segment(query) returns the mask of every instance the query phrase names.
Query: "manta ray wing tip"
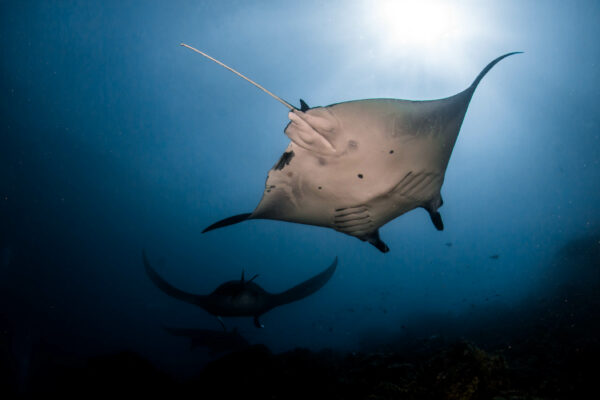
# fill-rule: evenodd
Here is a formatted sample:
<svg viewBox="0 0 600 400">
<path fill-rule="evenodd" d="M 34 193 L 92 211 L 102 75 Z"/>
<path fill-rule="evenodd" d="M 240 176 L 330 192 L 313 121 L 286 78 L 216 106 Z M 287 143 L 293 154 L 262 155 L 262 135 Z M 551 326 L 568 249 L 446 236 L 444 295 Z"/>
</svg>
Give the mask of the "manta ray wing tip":
<svg viewBox="0 0 600 400">
<path fill-rule="evenodd" d="M 518 51 L 514 52 L 507 53 L 498 57 L 489 63 L 480 73 L 472 83 L 469 88 L 468 90 L 471 90 L 471 94 L 475 90 L 479 83 L 486 74 L 499 62 L 505 58 L 511 56 L 511 55 L 520 54 L 524 52 Z"/>
<path fill-rule="evenodd" d="M 252 213 L 244 213 L 227 218 L 216 222 L 204 229 L 201 233 L 205 233 L 209 231 L 238 223 L 246 220 L 250 217 Z"/>
<path fill-rule="evenodd" d="M 338 268 L 337 267 L 338 263 L 338 259 L 337 255 L 336 255 L 332 263 L 329 268 L 332 269 Z"/>
</svg>

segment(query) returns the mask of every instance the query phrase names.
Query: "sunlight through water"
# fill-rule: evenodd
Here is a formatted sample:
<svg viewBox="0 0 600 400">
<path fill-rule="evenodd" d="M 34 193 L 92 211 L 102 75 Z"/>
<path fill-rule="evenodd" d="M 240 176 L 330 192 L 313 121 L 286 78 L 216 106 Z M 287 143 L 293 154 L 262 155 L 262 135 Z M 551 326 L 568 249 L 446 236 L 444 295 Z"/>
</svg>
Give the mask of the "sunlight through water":
<svg viewBox="0 0 600 400">
<path fill-rule="evenodd" d="M 373 9 L 374 18 L 378 26 L 386 30 L 388 35 L 387 40 L 392 47 L 403 46 L 419 47 L 428 46 L 435 46 L 461 34 L 459 20 L 460 16 L 456 8 L 439 1 L 415 0 L 399 1 L 390 0 L 378 2 L 378 6 Z"/>
<path fill-rule="evenodd" d="M 364 28 L 364 34 L 373 45 L 373 51 L 378 54 L 382 62 L 389 63 L 400 60 L 404 63 L 409 59 L 418 61 L 418 65 L 408 65 L 404 64 L 403 68 L 409 68 L 411 72 L 418 71 L 423 74 L 422 68 L 428 69 L 434 67 L 438 69 L 442 64 L 444 72 L 450 76 L 456 77 L 456 73 L 463 70 L 464 65 L 460 60 L 464 61 L 485 38 L 489 36 L 492 29 L 493 21 L 488 14 L 488 9 L 472 2 L 465 2 L 430 0 L 383 0 L 378 2 L 366 1 L 362 2 L 359 11 Z"/>
</svg>

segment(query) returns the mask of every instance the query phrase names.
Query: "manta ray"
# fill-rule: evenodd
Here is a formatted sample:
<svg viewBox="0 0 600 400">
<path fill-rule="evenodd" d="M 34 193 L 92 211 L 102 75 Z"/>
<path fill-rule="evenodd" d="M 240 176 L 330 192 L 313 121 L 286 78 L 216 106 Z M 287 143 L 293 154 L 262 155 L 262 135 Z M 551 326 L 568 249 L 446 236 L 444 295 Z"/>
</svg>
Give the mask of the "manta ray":
<svg viewBox="0 0 600 400">
<path fill-rule="evenodd" d="M 437 100 L 417 101 L 384 98 L 347 101 L 321 107 L 309 107 L 305 101 L 300 100 L 300 108 L 296 108 L 248 78 L 217 60 L 190 46 L 182 44 L 225 67 L 271 95 L 290 109 L 288 116 L 290 121 L 283 132 L 292 140 L 283 154 L 268 173 L 265 189 L 261 200 L 253 212 L 236 215 L 217 222 L 204 229 L 205 232 L 252 219 L 271 219 L 327 227 L 368 242 L 384 253 L 390 250 L 380 238 L 379 227 L 401 215 L 418 207 L 426 209 L 436 229 L 443 230 L 444 225 L 438 209 L 443 203 L 441 192 L 447 166 L 462 123 L 474 91 L 484 76 L 501 60 L 518 52 L 505 53 L 488 64 L 467 89 L 455 95 Z"/>
<path fill-rule="evenodd" d="M 271 294 L 252 281 L 259 276 L 257 275 L 246 281 L 243 270 L 240 280 L 229 281 L 219 285 L 210 295 L 198 295 L 183 291 L 171 285 L 156 273 L 150 263 L 144 251 L 143 253 L 143 261 L 147 274 L 154 284 L 165 293 L 173 298 L 193 304 L 200 307 L 209 313 L 218 317 L 225 330 L 225 326 L 219 317 L 230 317 L 249 316 L 253 317 L 255 326 L 260 328 L 264 327 L 258 319 L 261 315 L 276 307 L 303 299 L 321 289 L 331 278 L 337 267 L 337 256 L 329 267 L 315 276 L 281 293 Z"/>
</svg>

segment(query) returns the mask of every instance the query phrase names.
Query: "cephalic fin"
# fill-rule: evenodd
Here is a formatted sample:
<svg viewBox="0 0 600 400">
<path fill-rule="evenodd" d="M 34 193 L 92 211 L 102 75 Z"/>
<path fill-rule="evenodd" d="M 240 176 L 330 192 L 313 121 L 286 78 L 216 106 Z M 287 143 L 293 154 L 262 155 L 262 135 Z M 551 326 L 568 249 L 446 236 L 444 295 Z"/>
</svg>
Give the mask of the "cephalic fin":
<svg viewBox="0 0 600 400">
<path fill-rule="evenodd" d="M 297 145 L 307 150 L 321 154 L 328 155 L 336 154 L 336 150 L 331 141 L 335 133 L 336 121 L 332 115 L 325 109 L 320 109 L 320 112 L 313 112 L 314 109 L 310 109 L 305 112 L 298 110 L 289 111 L 288 116 L 290 122 L 284 130 L 284 133 Z"/>
</svg>

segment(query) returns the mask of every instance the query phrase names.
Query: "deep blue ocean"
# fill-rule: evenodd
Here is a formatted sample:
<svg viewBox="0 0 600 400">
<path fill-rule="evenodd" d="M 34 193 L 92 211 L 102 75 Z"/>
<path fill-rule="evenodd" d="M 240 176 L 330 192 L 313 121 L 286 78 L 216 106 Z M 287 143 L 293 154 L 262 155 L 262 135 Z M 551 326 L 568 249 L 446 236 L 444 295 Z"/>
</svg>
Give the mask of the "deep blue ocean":
<svg viewBox="0 0 600 400">
<path fill-rule="evenodd" d="M 49 376 L 62 368 L 72 372 L 90 360 L 126 352 L 179 382 L 192 379 L 229 352 L 217 354 L 201 346 L 191 350 L 187 338 L 170 334 L 164 327 L 222 330 L 219 320 L 202 309 L 165 295 L 147 276 L 142 259 L 143 249 L 160 275 L 177 289 L 206 295 L 224 282 L 260 274 L 253 282 L 272 293 L 283 291 L 323 271 L 338 256 L 338 268 L 324 287 L 305 299 L 273 309 L 261 317 L 264 328 L 256 328 L 251 317 L 223 317 L 227 330 L 235 329 L 252 345 L 264 345 L 272 358 L 302 348 L 312 354 L 401 354 L 412 347 L 460 341 L 505 358 L 512 369 L 512 348 L 519 346 L 523 355 L 537 343 L 598 355 L 600 269 L 600 3 L 596 1 L 432 1 L 424 10 L 413 2 L 357 1 L 0 1 L 0 373 L 9 397 L 56 391 Z M 367 243 L 324 227 L 269 220 L 252 220 L 202 234 L 202 229 L 223 218 L 253 211 L 262 197 L 267 175 L 291 141 L 283 132 L 289 121 L 287 109 L 265 93 L 179 43 L 187 43 L 226 63 L 298 108 L 302 99 L 312 107 L 368 98 L 423 100 L 444 98 L 465 90 L 490 61 L 510 51 L 524 52 L 501 61 L 483 78 L 472 98 L 450 160 L 442 187 L 444 231 L 436 231 L 425 209 L 417 208 L 380 227 L 381 237 L 391 250 L 386 255 Z M 534 392 L 542 398 L 567 398 L 571 392 L 549 386 Z M 585 371 L 564 385 L 573 389 L 589 383 L 582 360 L 571 363 Z"/>
</svg>

